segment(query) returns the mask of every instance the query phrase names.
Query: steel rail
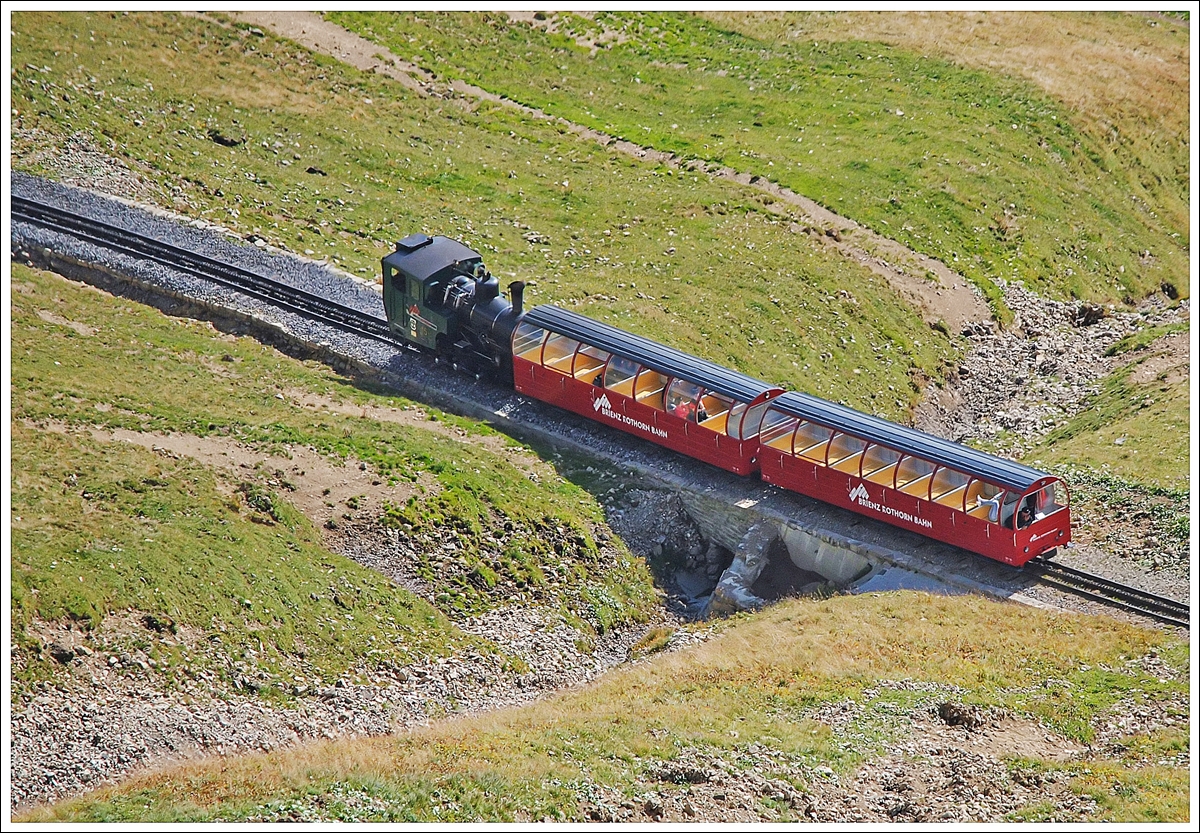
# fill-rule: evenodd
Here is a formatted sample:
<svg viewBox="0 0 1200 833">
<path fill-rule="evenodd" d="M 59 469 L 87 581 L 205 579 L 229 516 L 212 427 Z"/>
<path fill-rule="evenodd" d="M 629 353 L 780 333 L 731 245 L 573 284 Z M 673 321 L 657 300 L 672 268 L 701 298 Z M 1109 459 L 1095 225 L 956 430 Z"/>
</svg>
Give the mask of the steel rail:
<svg viewBox="0 0 1200 833">
<path fill-rule="evenodd" d="M 1155 594 L 1122 583 L 1051 561 L 1038 558 L 1028 563 L 1025 568 L 1046 583 L 1083 597 L 1180 627 L 1190 628 L 1190 604 Z"/>
<path fill-rule="evenodd" d="M 405 344 L 392 335 L 386 320 L 340 304 L 262 274 L 250 271 L 126 229 L 85 217 L 70 211 L 13 195 L 11 199 L 13 219 L 64 232 L 111 250 L 158 263 L 186 274 L 223 285 L 291 312 L 402 348 Z"/>
</svg>

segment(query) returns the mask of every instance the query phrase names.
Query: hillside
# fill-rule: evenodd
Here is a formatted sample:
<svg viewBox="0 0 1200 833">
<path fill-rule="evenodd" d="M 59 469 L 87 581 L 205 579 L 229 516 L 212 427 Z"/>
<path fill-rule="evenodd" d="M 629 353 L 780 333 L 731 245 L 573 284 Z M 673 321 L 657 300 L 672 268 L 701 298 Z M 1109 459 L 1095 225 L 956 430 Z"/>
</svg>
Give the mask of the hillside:
<svg viewBox="0 0 1200 833">
<path fill-rule="evenodd" d="M 565 693 L 525 708 L 448 721 L 374 740 L 329 742 L 159 772 L 23 817 L 32 821 L 401 821 L 967 821 L 1180 821 L 1187 815 L 1187 647 L 1162 636 L 1097 619 L 1084 619 L 969 598 L 874 594 L 865 597 L 788 602 L 757 616 L 723 623 L 708 642 L 615 672 L 584 690 Z"/>
<path fill-rule="evenodd" d="M 13 708 L 13 807 L 26 821 L 473 820 L 1178 821 L 1188 817 L 1189 653 L 1185 640 L 1124 624 L 985 601 L 904 593 L 799 600 L 718 623 L 687 623 L 664 606 L 661 562 L 637 558 L 677 532 L 666 497 L 628 485 L 622 472 L 561 457 L 385 389 L 378 381 L 293 357 L 213 322 L 179 318 L 17 263 L 11 265 L 10 701 Z M 393 241 L 419 229 L 472 244 L 501 278 L 530 281 L 530 301 L 558 303 L 742 371 L 1069 473 L 1084 540 L 1146 570 L 1189 564 L 1188 21 L 1135 14 L 1053 15 L 1040 27 L 1027 15 L 335 14 L 285 16 L 19 12 L 12 15 L 13 168 L 161 207 L 372 280 Z M 637 506 L 645 527 L 617 520 Z"/>
</svg>

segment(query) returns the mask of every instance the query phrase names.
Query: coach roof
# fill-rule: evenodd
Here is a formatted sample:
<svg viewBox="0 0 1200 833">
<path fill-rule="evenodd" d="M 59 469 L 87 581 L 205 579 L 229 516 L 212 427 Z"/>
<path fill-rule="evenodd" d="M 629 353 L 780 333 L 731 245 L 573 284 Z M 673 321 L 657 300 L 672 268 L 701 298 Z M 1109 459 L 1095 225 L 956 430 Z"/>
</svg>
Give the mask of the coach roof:
<svg viewBox="0 0 1200 833">
<path fill-rule="evenodd" d="M 780 412 L 829 427 L 959 471 L 1007 488 L 1024 491 L 1040 481 L 1058 479 L 1051 475 L 984 452 L 803 393 L 787 392 L 772 401 L 771 408 Z"/>
<path fill-rule="evenodd" d="M 679 378 L 698 384 L 710 391 L 744 403 L 753 403 L 765 394 L 776 395 L 782 389 L 645 338 L 631 334 L 612 326 L 552 305 L 542 305 L 529 310 L 523 321 L 635 361 L 644 366 L 670 377 Z"/>
</svg>

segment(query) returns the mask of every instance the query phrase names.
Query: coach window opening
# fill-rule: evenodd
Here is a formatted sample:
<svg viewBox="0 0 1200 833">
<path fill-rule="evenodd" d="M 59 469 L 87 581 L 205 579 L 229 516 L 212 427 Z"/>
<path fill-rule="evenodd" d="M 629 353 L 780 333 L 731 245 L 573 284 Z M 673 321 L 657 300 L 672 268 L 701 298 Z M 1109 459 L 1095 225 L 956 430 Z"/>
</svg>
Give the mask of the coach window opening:
<svg viewBox="0 0 1200 833">
<path fill-rule="evenodd" d="M 798 426 L 794 441 L 794 456 L 803 457 L 813 463 L 824 466 L 827 460 L 828 452 L 828 444 L 836 432 L 827 426 L 805 420 Z"/>
<path fill-rule="evenodd" d="M 634 393 L 636 401 L 659 410 L 664 410 L 663 393 L 671 378 L 646 366 L 642 366 L 634 384 Z"/>
<path fill-rule="evenodd" d="M 641 367 L 636 361 L 614 354 L 610 359 L 604 370 L 603 387 L 626 396 L 631 396 L 633 392 L 633 381 Z"/>
<path fill-rule="evenodd" d="M 728 419 L 734 400 L 707 390 L 701 400 L 704 411 L 708 416 L 707 420 L 702 420 L 700 424 L 713 431 L 721 433 L 726 432 Z"/>
<path fill-rule="evenodd" d="M 900 452 L 888 446 L 877 444 L 871 444 L 864 453 L 861 471 L 861 477 L 874 483 L 892 487 L 895 479 L 895 471 L 901 457 Z"/>
<path fill-rule="evenodd" d="M 1022 496 L 1019 492 L 1013 491 L 1008 491 L 1005 495 L 1001 507 L 1001 524 L 1006 527 L 1011 528 L 1016 528 L 1016 519 L 1018 511 L 1018 504 L 1020 503 Z"/>
<path fill-rule="evenodd" d="M 1066 503 L 1058 503 L 1056 486 L 1061 484 L 1057 482 L 1044 485 L 1035 491 L 1026 493 L 1018 498 L 1019 507 L 1016 511 L 1016 528 L 1022 529 L 1055 513 L 1059 510 L 1068 508 Z"/>
<path fill-rule="evenodd" d="M 966 490 L 971 479 L 969 475 L 956 469 L 944 465 L 939 467 L 931 481 L 930 492 L 930 499 L 936 503 L 963 511 L 965 504 Z"/>
<path fill-rule="evenodd" d="M 748 406 L 742 402 L 734 402 L 728 415 L 727 422 L 727 434 L 736 439 L 741 439 L 741 427 Z"/>
<path fill-rule="evenodd" d="M 735 402 L 730 410 L 727 431 L 728 435 L 734 439 L 749 440 L 759 436 L 765 411 L 771 403 L 767 400 L 754 405 L 739 402 Z"/>
<path fill-rule="evenodd" d="M 1022 506 L 1028 506 L 1032 515 L 1031 523 L 1042 519 L 1066 507 L 1067 503 L 1058 503 L 1057 496 L 1056 483 L 1052 482 L 1035 491 L 1023 496 L 1021 500 Z"/>
<path fill-rule="evenodd" d="M 772 409 L 767 411 L 763 418 L 760 430 L 759 442 L 763 445 L 773 447 L 790 455 L 794 454 L 794 443 L 795 435 L 801 421 L 797 418 Z"/>
<path fill-rule="evenodd" d="M 836 470 L 855 475 L 859 474 L 863 453 L 867 445 L 867 441 L 857 436 L 843 432 L 839 432 L 831 438 L 828 448 L 826 465 Z"/>
<path fill-rule="evenodd" d="M 923 458 L 911 455 L 906 455 L 897 463 L 894 488 L 904 493 L 928 500 L 932 478 L 937 465 Z"/>
<path fill-rule="evenodd" d="M 612 354 L 590 344 L 582 343 L 576 352 L 572 368 L 572 374 L 574 378 L 586 381 L 598 385 L 602 380 L 603 369 Z"/>
<path fill-rule="evenodd" d="M 540 365 L 542 348 L 548 332 L 542 328 L 530 323 L 522 323 L 517 329 L 513 338 L 513 354 L 531 361 L 535 361 Z"/>
<path fill-rule="evenodd" d="M 1001 487 L 987 481 L 977 478 L 973 478 L 967 488 L 964 503 L 965 511 L 973 517 L 985 519 L 991 523 L 1001 523 L 1001 509 L 1006 497 L 1006 490 Z"/>
<path fill-rule="evenodd" d="M 562 334 L 552 333 L 544 344 L 542 354 L 542 363 L 544 367 L 566 375 L 571 375 L 571 369 L 575 354 L 581 343 L 576 339 Z"/>
<path fill-rule="evenodd" d="M 699 414 L 702 405 L 701 398 L 704 390 L 701 385 L 679 378 L 674 378 L 666 387 L 662 399 L 665 411 L 674 415 L 693 422 L 700 422 L 708 418 L 706 412 L 702 419 Z"/>
</svg>

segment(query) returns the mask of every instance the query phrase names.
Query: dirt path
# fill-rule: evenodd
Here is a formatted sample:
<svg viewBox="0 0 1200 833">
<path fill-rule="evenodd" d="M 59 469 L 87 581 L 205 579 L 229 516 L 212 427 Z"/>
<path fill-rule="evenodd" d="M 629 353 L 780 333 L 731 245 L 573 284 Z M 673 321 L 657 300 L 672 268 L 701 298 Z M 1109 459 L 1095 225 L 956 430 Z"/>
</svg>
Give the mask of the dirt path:
<svg viewBox="0 0 1200 833">
<path fill-rule="evenodd" d="M 817 245 L 824 245 L 884 278 L 899 294 L 920 310 L 928 324 L 943 320 L 953 332 L 961 332 L 967 324 L 991 318 L 991 312 L 979 292 L 967 280 L 940 261 L 911 250 L 772 181 L 728 168 L 693 161 L 683 162 L 672 154 L 627 142 L 503 98 L 478 87 L 457 80 L 447 85 L 436 81 L 420 67 L 403 60 L 381 46 L 322 19 L 319 14 L 308 12 L 245 11 L 228 13 L 238 21 L 263 28 L 360 69 L 380 73 L 421 94 L 440 96 L 454 95 L 500 103 L 518 109 L 530 117 L 560 123 L 580 137 L 603 145 L 623 154 L 679 168 L 685 167 L 768 193 L 778 201 L 771 209 L 794 219 L 793 231 L 810 230 Z M 514 22 L 553 26 L 553 17 L 536 22 L 530 13 L 511 13 Z"/>
<path fill-rule="evenodd" d="M 355 458 L 338 463 L 310 448 L 288 444 L 272 453 L 260 452 L 234 440 L 218 436 L 200 437 L 184 433 L 163 434 L 92 426 L 86 429 L 96 441 L 129 443 L 169 458 L 189 457 L 202 464 L 225 472 L 233 478 L 259 482 L 282 493 L 318 528 L 327 532 L 349 522 L 373 521 L 383 515 L 385 504 L 400 505 L 417 492 L 429 494 L 439 489 L 436 479 L 422 473 L 416 482 L 388 482 Z M 354 405 L 304 391 L 288 389 L 279 394 L 280 398 L 315 415 L 335 414 L 391 424 L 402 428 L 430 431 L 462 443 L 482 446 L 506 459 L 532 476 L 553 477 L 553 468 L 524 447 L 512 445 L 501 435 L 473 435 L 447 423 L 431 420 L 425 410 L 415 405 L 385 408 L 377 405 Z M 73 429 L 63 423 L 52 421 L 36 426 L 40 429 L 69 434 Z M 86 327 L 40 310 L 39 316 L 76 329 Z"/>
</svg>

